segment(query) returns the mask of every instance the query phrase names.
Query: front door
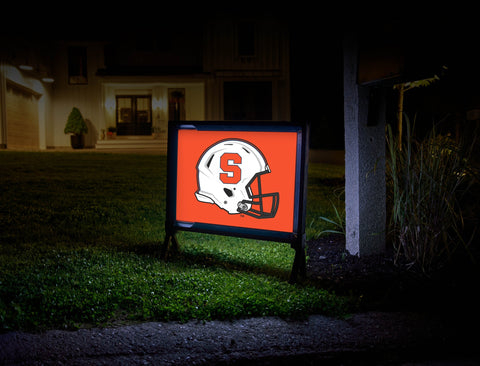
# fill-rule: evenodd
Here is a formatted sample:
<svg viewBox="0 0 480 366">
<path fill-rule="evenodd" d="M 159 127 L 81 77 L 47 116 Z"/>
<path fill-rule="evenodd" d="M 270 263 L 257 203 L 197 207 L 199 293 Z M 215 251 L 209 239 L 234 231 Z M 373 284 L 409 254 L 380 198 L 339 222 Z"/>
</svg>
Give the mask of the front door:
<svg viewBox="0 0 480 366">
<path fill-rule="evenodd" d="M 136 135 L 152 135 L 152 110 L 151 95 L 123 95 L 121 96 L 116 96 L 116 114 L 117 136 Z"/>
</svg>

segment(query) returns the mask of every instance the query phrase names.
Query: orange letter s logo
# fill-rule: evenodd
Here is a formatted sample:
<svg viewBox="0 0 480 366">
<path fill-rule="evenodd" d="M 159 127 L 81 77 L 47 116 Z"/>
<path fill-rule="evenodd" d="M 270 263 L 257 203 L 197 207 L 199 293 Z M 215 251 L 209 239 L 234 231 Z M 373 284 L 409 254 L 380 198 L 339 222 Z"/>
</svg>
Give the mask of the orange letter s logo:
<svg viewBox="0 0 480 366">
<path fill-rule="evenodd" d="M 234 184 L 238 183 L 241 179 L 241 168 L 237 165 L 242 163 L 242 157 L 237 153 L 224 153 L 220 158 L 220 166 L 223 171 L 220 175 L 220 179 L 223 183 L 228 184 Z"/>
</svg>

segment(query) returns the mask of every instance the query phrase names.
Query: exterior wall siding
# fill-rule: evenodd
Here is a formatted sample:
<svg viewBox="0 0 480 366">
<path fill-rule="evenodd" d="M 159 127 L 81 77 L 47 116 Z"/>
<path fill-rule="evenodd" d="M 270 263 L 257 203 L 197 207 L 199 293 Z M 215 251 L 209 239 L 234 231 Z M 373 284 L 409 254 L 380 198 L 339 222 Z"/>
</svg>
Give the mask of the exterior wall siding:
<svg viewBox="0 0 480 366">
<path fill-rule="evenodd" d="M 254 19 L 246 21 L 254 23 L 255 45 L 255 54 L 251 56 L 242 56 L 238 54 L 238 26 L 245 20 L 239 19 L 232 19 L 216 20 L 206 24 L 204 35 L 204 71 L 210 75 L 207 85 L 207 119 L 224 120 L 223 86 L 225 82 L 240 81 L 267 81 L 272 82 L 272 120 L 290 120 L 290 88 L 288 30 L 285 25 L 275 20 L 259 21 Z"/>
<path fill-rule="evenodd" d="M 84 44 L 87 48 L 87 78 L 88 82 L 84 85 L 71 85 L 68 81 L 68 47 L 72 45 L 79 45 L 75 43 L 60 43 L 56 49 L 54 66 L 55 87 L 53 97 L 53 120 L 51 126 L 53 132 L 48 142 L 49 146 L 58 147 L 63 147 L 70 146 L 70 137 L 63 132 L 69 114 L 73 107 L 77 107 L 86 121 L 89 128 L 89 131 L 85 138 L 86 147 L 93 147 L 99 136 L 99 128 L 103 123 L 103 114 L 101 89 L 101 85 L 96 75 L 96 71 L 103 66 L 103 46 L 100 44 Z"/>
<path fill-rule="evenodd" d="M 103 137 L 108 127 L 115 126 L 115 95 L 127 92 L 140 93 L 145 91 L 152 96 L 152 125 L 154 134 L 165 140 L 168 123 L 168 88 L 183 88 L 185 92 L 185 119 L 190 120 L 224 120 L 224 83 L 229 82 L 266 82 L 272 85 L 272 120 L 290 120 L 290 91 L 288 31 L 285 25 L 275 20 L 217 18 L 204 21 L 202 28 L 203 39 L 198 49 L 202 52 L 195 60 L 191 74 L 161 73 L 148 75 L 134 74 L 103 74 L 99 71 L 106 69 L 105 42 L 70 41 L 53 42 L 42 56 L 42 60 L 51 59 L 47 68 L 55 80 L 53 84 L 42 83 L 39 70 L 28 74 L 19 70 L 18 63 L 8 61 L 9 55 L 0 54 L 2 61 L 0 84 L 0 146 L 4 146 L 8 137 L 6 121 L 7 110 L 6 103 L 13 103 L 7 96 L 7 83 L 21 86 L 35 95 L 37 116 L 35 126 L 31 128 L 38 141 L 26 144 L 40 149 L 70 147 L 70 137 L 63 132 L 67 118 L 73 107 L 79 108 L 90 129 L 85 139 L 87 147 L 94 147 L 97 141 Z M 69 79 L 68 49 L 72 46 L 86 47 L 87 83 L 72 84 Z M 238 55 L 239 34 L 238 28 L 245 20 L 254 24 L 254 54 L 247 56 Z M 162 55 L 162 39 L 160 35 L 157 40 L 159 46 L 157 58 Z M 128 44 L 120 51 L 129 53 L 133 44 Z"/>
</svg>

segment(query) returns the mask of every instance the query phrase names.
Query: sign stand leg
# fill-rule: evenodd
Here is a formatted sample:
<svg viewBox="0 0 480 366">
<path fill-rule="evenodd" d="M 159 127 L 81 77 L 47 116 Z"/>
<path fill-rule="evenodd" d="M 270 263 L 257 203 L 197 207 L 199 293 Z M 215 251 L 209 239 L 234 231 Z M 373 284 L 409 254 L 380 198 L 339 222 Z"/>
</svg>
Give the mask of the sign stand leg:
<svg viewBox="0 0 480 366">
<path fill-rule="evenodd" d="M 162 248 L 161 254 L 161 258 L 166 259 L 167 257 L 170 242 L 172 243 L 171 247 L 172 249 L 171 250 L 176 253 L 178 250 L 178 242 L 174 231 L 167 231 L 164 242 Z"/>
<path fill-rule="evenodd" d="M 298 274 L 303 280 L 306 276 L 306 266 L 305 243 L 305 236 L 303 235 L 301 240 L 297 242 L 294 246 L 295 251 L 295 255 L 291 275 L 289 281 L 290 285 L 291 284 L 297 283 Z"/>
</svg>

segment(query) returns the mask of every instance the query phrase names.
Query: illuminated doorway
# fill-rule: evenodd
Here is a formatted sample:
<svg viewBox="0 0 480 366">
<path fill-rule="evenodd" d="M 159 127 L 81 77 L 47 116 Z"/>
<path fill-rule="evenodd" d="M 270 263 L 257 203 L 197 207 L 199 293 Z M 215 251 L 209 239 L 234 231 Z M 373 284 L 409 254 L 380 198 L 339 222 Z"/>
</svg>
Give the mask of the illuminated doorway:
<svg viewBox="0 0 480 366">
<path fill-rule="evenodd" d="M 116 115 L 117 135 L 119 136 L 134 135 L 152 135 L 152 99 L 150 95 L 122 95 L 120 96 L 116 96 Z"/>
</svg>

